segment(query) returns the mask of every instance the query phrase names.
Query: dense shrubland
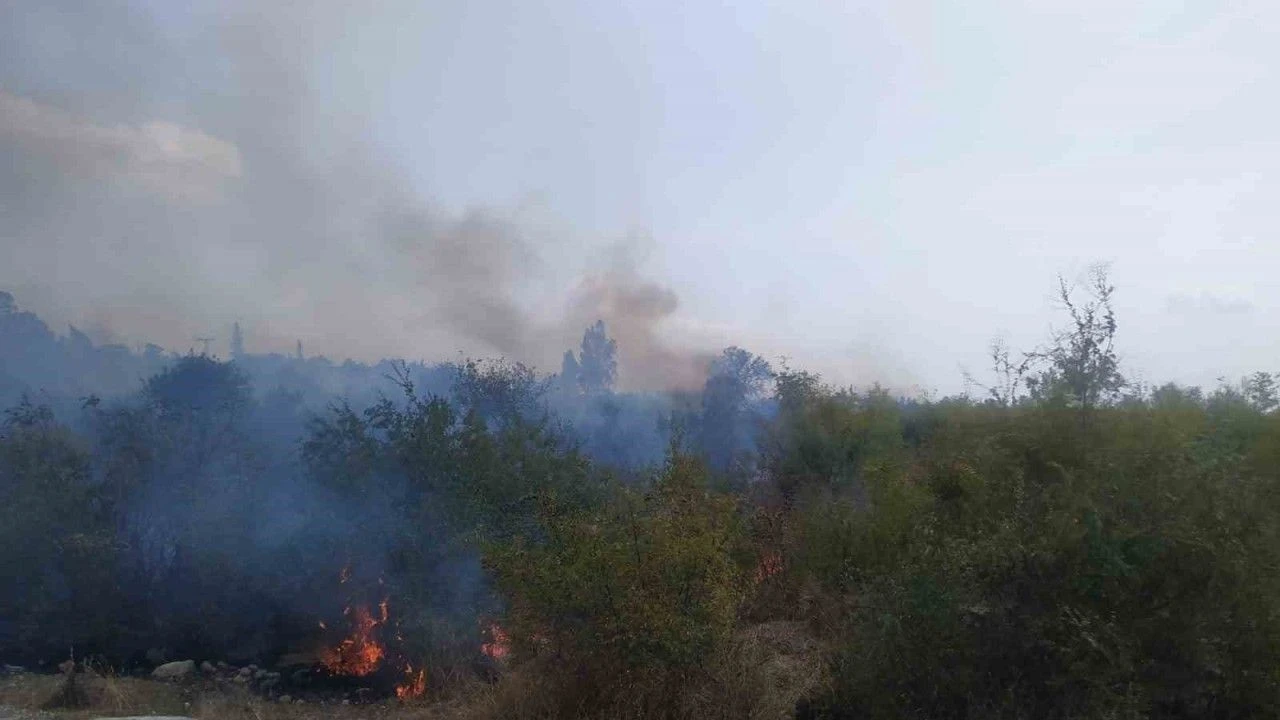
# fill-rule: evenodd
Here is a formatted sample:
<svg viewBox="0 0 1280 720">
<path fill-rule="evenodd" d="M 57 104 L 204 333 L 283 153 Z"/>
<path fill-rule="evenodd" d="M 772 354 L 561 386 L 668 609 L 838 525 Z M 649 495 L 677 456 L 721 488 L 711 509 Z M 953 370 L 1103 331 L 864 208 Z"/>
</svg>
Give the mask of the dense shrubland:
<svg viewBox="0 0 1280 720">
<path fill-rule="evenodd" d="M 815 718 L 1233 718 L 1274 716 L 1280 700 L 1280 428 L 1274 378 L 1265 372 L 1210 392 L 1170 385 L 1147 390 L 1125 382 L 1114 346 L 1117 327 L 1104 274 L 1082 290 L 1061 286 L 1068 327 L 1031 352 L 993 349 L 993 377 L 980 398 L 902 399 L 880 388 L 846 390 L 731 347 L 713 365 L 699 399 L 640 397 L 613 392 L 612 341 L 595 325 L 553 379 L 508 363 L 463 363 L 429 377 L 400 366 L 382 399 L 315 410 L 286 391 L 257 394 L 239 365 L 190 354 L 160 369 L 134 395 L 57 413 L 29 399 L 8 410 L 0 443 L 0 573 L 13 580 L 0 590 L 0 652 L 55 663 L 71 648 L 122 664 L 158 647 L 175 656 L 267 657 L 288 649 L 320 618 L 333 618 L 337 573 L 350 569 L 349 593 L 381 593 L 390 599 L 404 654 L 426 663 L 436 686 L 472 664 L 488 623 L 500 623 L 513 644 L 507 670 L 485 711 L 504 717 L 763 717 L 782 709 Z M 762 651 L 760 628 L 788 628 L 814 669 L 779 686 L 776 657 Z"/>
</svg>

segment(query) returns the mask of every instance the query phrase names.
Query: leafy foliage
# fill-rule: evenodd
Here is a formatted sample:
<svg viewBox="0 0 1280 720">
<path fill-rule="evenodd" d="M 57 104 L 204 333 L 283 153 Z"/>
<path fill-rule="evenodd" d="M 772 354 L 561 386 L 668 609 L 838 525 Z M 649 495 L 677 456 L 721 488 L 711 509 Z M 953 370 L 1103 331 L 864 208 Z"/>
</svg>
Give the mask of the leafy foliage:
<svg viewBox="0 0 1280 720">
<path fill-rule="evenodd" d="M 804 554 L 833 559 L 809 567 L 841 600 L 842 613 L 831 622 L 845 640 L 833 658 L 831 689 L 821 704 L 824 717 L 1253 717 L 1275 706 L 1280 686 L 1271 670 L 1280 652 L 1280 627 L 1272 598 L 1280 581 L 1274 482 L 1247 470 L 1246 455 L 1223 453 L 1219 433 L 1231 431 L 1203 409 L 1188 413 L 1144 408 L 1108 411 L 1093 428 L 1081 429 L 1070 410 L 1047 408 L 994 413 L 972 409 L 955 409 L 911 472 L 902 474 L 864 509 L 827 504 L 804 511 Z"/>
<path fill-rule="evenodd" d="M 659 398 L 612 392 L 616 346 L 599 323 L 586 331 L 580 356 L 567 353 L 559 387 L 519 363 L 470 361 L 439 369 L 385 364 L 399 395 L 340 400 L 301 430 L 269 431 L 304 416 L 300 394 L 284 386 L 257 395 L 241 365 L 193 355 L 174 360 L 123 402 L 88 398 L 74 413 L 24 399 L 7 413 L 0 436 L 0 573 L 0 650 L 40 660 L 60 659 L 66 649 L 134 657 L 146 650 L 247 660 L 279 653 L 349 601 L 390 599 L 399 651 L 443 676 L 463 673 L 479 657 L 485 622 L 501 623 L 514 643 L 514 677 L 546 679 L 526 714 L 542 717 L 695 717 L 778 668 L 808 665 L 794 654 L 750 655 L 750 669 L 730 660 L 759 627 L 807 628 L 823 683 L 796 685 L 800 716 L 831 718 L 1237 718 L 1272 716 L 1280 703 L 1280 424 L 1274 376 L 1265 372 L 1213 389 L 1128 384 L 1119 368 L 1111 286 L 1097 270 L 1083 300 L 1064 282 L 1058 290 L 1071 325 L 1043 348 L 1019 355 L 998 344 L 991 353 L 996 379 L 984 398 L 903 399 L 882 388 L 842 389 L 731 347 L 712 363 L 701 395 Z M 43 326 L 0 296 L 0 326 L 51 343 Z M 756 715 L 764 705 L 735 704 L 724 716 Z M 75 333 L 63 344 L 79 353 L 88 340 Z M 665 464 L 647 464 L 655 453 L 668 438 Z"/>
<path fill-rule="evenodd" d="M 617 342 L 608 336 L 605 325 L 602 320 L 597 322 L 585 330 L 581 343 L 579 355 L 576 359 L 571 351 L 566 351 L 562 365 L 561 379 L 567 386 L 587 395 L 594 395 L 611 391 L 617 379 Z"/>
<path fill-rule="evenodd" d="M 1094 407 L 1116 399 L 1125 385 L 1114 346 L 1117 324 L 1112 303 L 1114 287 L 1109 281 L 1105 267 L 1097 266 L 1090 271 L 1087 289 L 1088 297 L 1082 301 L 1077 299 L 1064 279 L 1059 278 L 1059 299 L 1071 322 L 1070 327 L 1055 333 L 1048 347 L 1030 356 L 1048 363 L 1048 367 L 1025 380 L 1032 397 L 1042 402 L 1063 399 L 1080 409 L 1085 418 Z"/>
<path fill-rule="evenodd" d="M 762 419 L 755 410 L 774 376 L 768 361 L 738 347 L 729 347 L 712 363 L 702 392 L 701 447 L 710 466 L 721 472 L 751 470 L 745 460 L 755 446 L 757 435 Z"/>
<path fill-rule="evenodd" d="M 90 482 L 90 449 L 63 426 L 57 425 L 50 410 L 25 398 L 16 406 L 7 411 L 0 436 L 0 548 L 0 574 L 6 579 L 0 592 L 0 645 L 26 647 L 41 653 L 64 648 L 109 626 L 115 605 L 110 595 L 103 596 L 100 591 L 111 588 L 114 548 L 109 516 L 97 488 Z"/>
<path fill-rule="evenodd" d="M 647 491 L 621 488 L 603 505 L 582 509 L 568 508 L 554 496 L 542 495 L 537 529 L 489 547 L 485 558 L 509 604 L 507 616 L 516 646 L 524 655 L 550 654 L 573 672 L 585 695 L 623 692 L 634 675 L 661 672 L 675 678 L 707 660 L 728 637 L 741 596 L 738 568 L 730 552 L 738 537 L 734 498 L 709 491 L 705 469 L 694 459 L 673 452 L 664 471 Z"/>
</svg>

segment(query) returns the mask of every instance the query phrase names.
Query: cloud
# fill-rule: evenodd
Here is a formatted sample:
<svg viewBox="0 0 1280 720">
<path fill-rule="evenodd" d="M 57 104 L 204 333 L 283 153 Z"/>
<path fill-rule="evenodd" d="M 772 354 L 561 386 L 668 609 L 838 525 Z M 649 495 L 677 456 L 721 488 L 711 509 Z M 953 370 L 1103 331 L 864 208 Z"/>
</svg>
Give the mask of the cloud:
<svg viewBox="0 0 1280 720">
<path fill-rule="evenodd" d="M 45 155 L 57 162 L 64 171 L 109 182 L 121 179 L 132 182 L 149 192 L 184 201 L 206 201 L 217 197 L 225 182 L 242 176 L 242 156 L 235 145 L 200 131 L 170 122 L 154 120 L 135 125 L 101 125 L 31 99 L 0 91 L 0 134 L 25 149 Z"/>
<path fill-rule="evenodd" d="M 1216 294 L 1209 292 L 1201 291 L 1195 294 L 1172 294 L 1166 300 L 1166 310 L 1171 313 L 1186 314 L 1236 315 L 1251 313 L 1255 308 L 1254 303 L 1248 299 Z"/>
</svg>

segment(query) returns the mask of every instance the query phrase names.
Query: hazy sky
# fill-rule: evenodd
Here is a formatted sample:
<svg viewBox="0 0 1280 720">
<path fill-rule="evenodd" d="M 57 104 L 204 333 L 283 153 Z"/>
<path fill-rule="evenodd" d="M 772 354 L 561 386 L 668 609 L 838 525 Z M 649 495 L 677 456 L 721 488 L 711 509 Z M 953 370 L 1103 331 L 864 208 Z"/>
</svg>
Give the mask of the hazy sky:
<svg viewBox="0 0 1280 720">
<path fill-rule="evenodd" d="M 1000 334 L 1018 348 L 1041 342 L 1054 319 L 1054 274 L 1077 275 L 1095 261 L 1110 262 L 1117 289 L 1121 350 L 1129 370 L 1147 379 L 1203 383 L 1257 369 L 1280 370 L 1280 5 L 1272 1 L 786 2 L 436 2 L 326 3 L 85 3 L 0 1 L 0 282 L 27 308 L 123 341 L 153 340 L 178 350 L 241 319 L 252 348 L 288 351 L 298 337 L 313 351 L 365 359 L 507 353 L 549 368 L 595 315 L 618 327 L 626 377 L 652 387 L 690 352 L 734 344 L 851 382 L 959 390 L 962 365 L 982 376 L 986 345 Z"/>
</svg>

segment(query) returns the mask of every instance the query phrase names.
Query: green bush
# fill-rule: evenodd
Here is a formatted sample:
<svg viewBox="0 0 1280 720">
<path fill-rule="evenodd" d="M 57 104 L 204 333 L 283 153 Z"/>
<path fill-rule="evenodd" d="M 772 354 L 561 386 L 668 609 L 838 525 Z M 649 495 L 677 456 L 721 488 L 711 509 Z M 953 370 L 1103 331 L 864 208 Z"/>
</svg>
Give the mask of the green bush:
<svg viewBox="0 0 1280 720">
<path fill-rule="evenodd" d="M 72 645 L 89 640 L 94 644 L 80 651 L 106 651 L 114 632 L 120 603 L 114 580 L 116 550 L 111 521 L 98 488 L 91 482 L 89 444 L 55 421 L 51 410 L 25 400 L 9 411 L 0 429 L 0 560 L 0 647 L 22 648 L 29 658 L 62 659 Z"/>
<path fill-rule="evenodd" d="M 813 708 L 820 717 L 968 718 L 973 717 L 1257 717 L 1273 711 L 1280 697 L 1280 550 L 1274 484 L 1250 472 L 1238 422 L 1220 423 L 1211 412 L 1142 408 L 1101 410 L 1087 427 L 1078 424 L 1076 410 L 1026 408 L 1013 410 L 956 410 L 923 450 L 913 469 L 897 478 L 899 498 L 910 489 L 927 493 L 928 501 L 903 505 L 874 498 L 864 509 L 836 511 L 830 503 L 805 515 L 807 526 L 831 528 L 838 517 L 842 542 L 832 542 L 830 530 L 805 536 L 810 564 L 842 597 L 838 650 L 833 653 L 831 687 Z M 870 544 L 876 527 L 896 527 L 898 542 Z"/>
<path fill-rule="evenodd" d="M 711 658 L 729 636 L 742 595 L 739 567 L 733 553 L 741 535 L 734 498 L 708 491 L 705 469 L 692 458 L 676 454 L 648 491 L 621 488 L 606 503 L 591 509 L 566 509 L 550 496 L 542 497 L 538 531 L 488 548 L 486 560 L 508 605 L 507 624 L 519 656 L 550 656 L 575 678 L 577 702 L 606 704 L 639 686 L 678 684 Z"/>
</svg>

